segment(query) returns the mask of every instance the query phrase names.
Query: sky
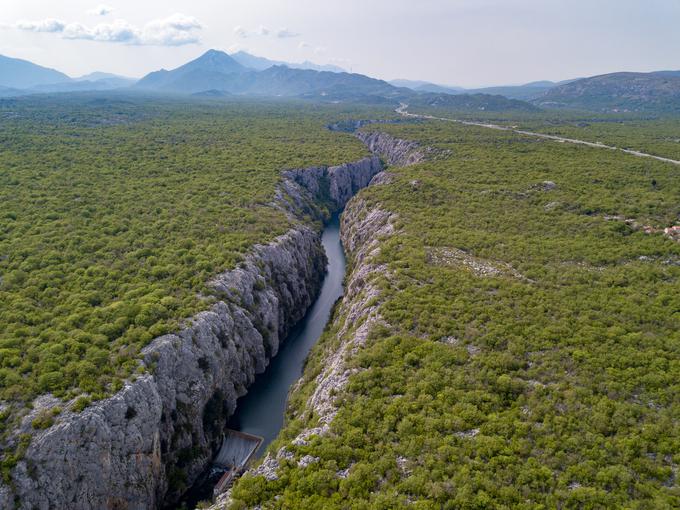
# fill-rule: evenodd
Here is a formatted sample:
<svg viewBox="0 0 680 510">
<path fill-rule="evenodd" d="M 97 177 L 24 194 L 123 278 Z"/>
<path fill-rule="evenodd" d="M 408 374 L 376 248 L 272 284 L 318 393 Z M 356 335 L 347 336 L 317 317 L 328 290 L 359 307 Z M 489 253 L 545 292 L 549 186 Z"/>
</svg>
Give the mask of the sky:
<svg viewBox="0 0 680 510">
<path fill-rule="evenodd" d="M 172 69 L 212 48 L 232 52 L 240 50 L 278 60 L 335 64 L 352 71 L 384 79 L 402 78 L 469 87 L 524 83 L 539 80 L 559 80 L 619 71 L 680 70 L 680 0 L 104 0 L 0 0 L 0 54 L 55 68 L 74 77 L 98 70 L 136 77 L 161 68 Z"/>
</svg>

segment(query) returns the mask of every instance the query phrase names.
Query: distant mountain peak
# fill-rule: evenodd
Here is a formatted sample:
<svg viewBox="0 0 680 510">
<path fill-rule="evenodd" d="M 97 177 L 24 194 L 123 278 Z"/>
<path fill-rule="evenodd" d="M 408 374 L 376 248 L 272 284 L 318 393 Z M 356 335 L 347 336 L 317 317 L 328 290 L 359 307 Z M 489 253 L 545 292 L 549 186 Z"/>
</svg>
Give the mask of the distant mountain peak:
<svg viewBox="0 0 680 510">
<path fill-rule="evenodd" d="M 215 62 L 233 61 L 232 57 L 224 51 L 213 49 L 209 49 L 194 61 Z"/>
<path fill-rule="evenodd" d="M 201 56 L 203 57 L 216 56 L 229 56 L 227 53 L 221 50 L 213 49 L 209 49 Z"/>
<path fill-rule="evenodd" d="M 8 57 L 0 55 L 0 86 L 21 89 L 41 85 L 55 83 L 63 83 L 72 80 L 66 75 L 53 69 L 44 67 L 25 60 Z"/>
<path fill-rule="evenodd" d="M 149 74 L 142 78 L 135 86 L 150 89 L 159 89 L 171 91 L 198 92 L 211 89 L 221 89 L 220 85 L 226 81 L 229 76 L 244 74 L 250 70 L 243 66 L 226 53 L 220 50 L 210 49 L 195 59 L 173 70 L 160 70 Z"/>
<path fill-rule="evenodd" d="M 345 70 L 338 66 L 330 64 L 317 64 L 307 60 L 301 63 L 295 63 L 273 60 L 267 58 L 254 55 L 242 50 L 231 55 L 235 60 L 245 67 L 255 70 L 262 71 L 274 66 L 284 66 L 293 69 L 324 71 L 339 73 L 346 72 Z"/>
<path fill-rule="evenodd" d="M 105 83 L 115 86 L 120 86 L 118 87 L 133 85 L 137 80 L 137 79 L 110 73 L 97 71 L 75 78 L 74 81 L 79 82 L 93 82 L 102 84 Z"/>
<path fill-rule="evenodd" d="M 201 68 L 205 70 L 220 72 L 226 72 L 243 71 L 244 67 L 224 51 L 210 49 L 201 56 L 177 69 L 188 68 Z"/>
</svg>

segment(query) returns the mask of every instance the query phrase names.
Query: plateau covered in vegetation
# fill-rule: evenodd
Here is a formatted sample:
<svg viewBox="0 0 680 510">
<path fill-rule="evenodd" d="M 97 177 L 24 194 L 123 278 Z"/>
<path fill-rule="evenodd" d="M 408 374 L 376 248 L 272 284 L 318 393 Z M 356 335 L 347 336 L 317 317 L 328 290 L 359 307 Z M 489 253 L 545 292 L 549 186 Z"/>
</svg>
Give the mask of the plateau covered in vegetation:
<svg viewBox="0 0 680 510">
<path fill-rule="evenodd" d="M 177 328 L 181 320 L 210 305 L 212 292 L 206 285 L 211 276 L 235 266 L 255 243 L 264 243 L 287 230 L 291 220 L 272 204 L 283 169 L 353 161 L 366 155 L 366 148 L 349 134 L 327 131 L 326 122 L 363 114 L 331 107 L 321 110 L 298 104 L 198 102 L 93 95 L 25 98 L 0 102 L 0 322 L 0 400 L 15 406 L 48 392 L 65 400 L 81 394 L 95 399 L 118 389 L 122 380 L 137 368 L 137 351 L 153 338 Z"/>
<path fill-rule="evenodd" d="M 680 504 L 678 473 L 680 462 L 680 314 L 680 244 L 664 235 L 662 229 L 678 223 L 680 175 L 676 166 L 595 148 L 559 143 L 486 128 L 441 122 L 371 126 L 362 129 L 383 131 L 434 149 L 428 162 L 391 170 L 379 183 L 360 192 L 345 212 L 344 228 L 371 227 L 381 218 L 392 226 L 365 233 L 362 242 L 345 230 L 349 242 L 354 302 L 343 303 L 309 361 L 301 384 L 292 392 L 287 426 L 261 466 L 238 481 L 225 505 L 235 508 L 469 508 L 677 508 Z M 335 389 L 327 390 L 329 363 L 335 364 Z M 371 313 L 358 320 L 352 315 L 360 305 Z M 332 408 L 318 396 L 325 393 L 332 396 Z M 362 341 L 364 322 L 371 324 L 368 337 Z"/>
</svg>

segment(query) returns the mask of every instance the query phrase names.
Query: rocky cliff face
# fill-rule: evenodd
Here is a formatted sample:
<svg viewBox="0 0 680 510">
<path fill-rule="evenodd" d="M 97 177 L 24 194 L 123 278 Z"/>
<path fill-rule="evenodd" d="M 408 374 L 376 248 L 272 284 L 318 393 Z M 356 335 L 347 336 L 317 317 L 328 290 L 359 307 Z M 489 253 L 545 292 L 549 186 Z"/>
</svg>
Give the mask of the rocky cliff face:
<svg viewBox="0 0 680 510">
<path fill-rule="evenodd" d="M 359 131 L 356 136 L 366 144 L 373 153 L 378 155 L 384 159 L 389 165 L 398 166 L 406 166 L 424 161 L 426 158 L 426 153 L 432 149 L 427 148 L 423 149 L 417 142 L 395 138 L 391 135 L 381 132 L 363 132 Z"/>
<path fill-rule="evenodd" d="M 302 431 L 285 446 L 267 456 L 251 473 L 272 480 L 278 479 L 278 469 L 282 461 L 295 462 L 301 467 L 317 460 L 313 457 L 295 455 L 296 446 L 305 445 L 313 435 L 323 435 L 330 432 L 331 423 L 339 409 L 336 397 L 348 383 L 350 377 L 357 369 L 350 368 L 348 362 L 367 341 L 370 332 L 376 325 L 389 326 L 379 312 L 381 292 L 375 276 L 390 276 L 387 266 L 379 264 L 380 242 L 396 234 L 395 225 L 396 215 L 383 209 L 378 205 L 370 205 L 359 195 L 348 202 L 341 218 L 341 239 L 352 271 L 346 278 L 345 293 L 334 317 L 338 342 L 329 342 L 330 347 L 324 353 L 324 369 L 311 383 L 312 387 L 304 409 L 313 411 L 317 420 Z M 373 153 L 395 166 L 405 166 L 420 162 L 438 151 L 380 132 L 365 133 L 359 132 L 357 136 L 366 143 Z M 393 176 L 384 170 L 373 176 L 368 185 L 374 186 L 389 184 Z M 209 510 L 225 510 L 231 502 L 231 491 L 226 491 Z M 317 195 L 321 191 L 304 183 L 303 175 L 297 176 L 290 176 Z M 339 472 L 338 477 L 346 477 L 346 473 Z M 317 173 L 325 175 L 320 168 Z M 296 388 L 302 388 L 300 381 Z"/>
<path fill-rule="evenodd" d="M 344 296 L 335 317 L 339 342 L 330 342 L 331 348 L 324 353 L 324 368 L 313 382 L 313 387 L 304 410 L 312 410 L 318 419 L 310 427 L 304 429 L 286 446 L 267 456 L 259 466 L 252 471 L 252 475 L 260 475 L 270 480 L 278 479 L 277 471 L 281 461 L 295 462 L 300 466 L 317 461 L 314 457 L 295 455 L 296 446 L 306 445 L 312 436 L 330 433 L 330 425 L 338 410 L 336 397 L 348 383 L 350 377 L 357 369 L 350 368 L 348 362 L 367 340 L 371 330 L 377 325 L 389 326 L 378 312 L 382 293 L 374 280 L 377 275 L 388 276 L 387 267 L 376 262 L 380 253 L 379 240 L 395 235 L 394 222 L 396 216 L 378 206 L 370 206 L 362 199 L 354 199 L 348 204 L 341 221 L 341 236 L 352 270 L 348 277 Z M 220 497 L 210 510 L 225 510 L 229 505 L 232 494 L 228 491 Z M 380 173 L 374 183 L 380 182 Z"/>
<path fill-rule="evenodd" d="M 322 200 L 330 200 L 336 209 L 341 209 L 358 190 L 368 185 L 373 177 L 382 170 L 382 165 L 378 156 L 364 158 L 357 162 L 328 167 L 318 167 L 285 171 L 284 176 L 294 181 L 305 188 L 314 196 Z"/>
<path fill-rule="evenodd" d="M 257 374 L 263 371 L 292 326 L 301 319 L 318 292 L 325 270 L 326 261 L 318 232 L 299 222 L 294 228 L 268 245 L 257 246 L 239 267 L 218 276 L 212 283 L 222 299 L 209 310 L 199 314 L 180 332 L 155 339 L 143 352 L 144 373 L 112 397 L 94 404 L 79 413 L 65 410 L 51 428 L 34 434 L 24 458 L 12 472 L 12 486 L 0 484 L 0 509 L 117 509 L 126 510 L 155 508 L 178 497 L 181 486 L 191 484 L 205 467 L 219 444 L 226 420 L 235 410 L 237 398 L 245 393 Z M 376 157 L 340 166 L 289 171 L 280 191 L 278 206 L 301 215 L 316 211 L 311 195 L 320 196 L 327 192 L 335 207 L 340 208 L 382 168 Z"/>
<path fill-rule="evenodd" d="M 356 136 L 365 143 L 374 155 L 363 159 L 357 162 L 331 167 L 316 167 L 305 169 L 295 169 L 284 172 L 284 176 L 300 185 L 311 193 L 316 198 L 323 201 L 330 201 L 334 208 L 339 210 L 362 188 L 366 187 L 383 169 L 381 162 L 381 157 L 389 166 L 406 166 L 419 163 L 434 155 L 437 151 L 430 147 L 422 147 L 416 142 L 397 138 L 384 132 L 365 132 L 357 131 Z M 374 121 L 358 121 L 356 125 L 361 126 L 372 123 Z M 381 179 L 387 178 L 383 173 Z"/>
<path fill-rule="evenodd" d="M 35 437 L 15 472 L 14 481 L 21 508 L 143 509 L 156 507 L 163 501 L 170 485 L 176 488 L 189 483 L 201 472 L 220 440 L 222 427 L 235 408 L 237 398 L 245 393 L 257 373 L 262 372 L 293 324 L 300 319 L 315 297 L 324 274 L 325 257 L 316 232 L 302 225 L 266 246 L 257 247 L 241 267 L 218 276 L 212 285 L 226 297 L 208 311 L 198 314 L 183 331 L 158 338 L 143 351 L 144 362 L 150 373 L 130 382 L 117 394 L 78 413 L 65 412 L 57 424 Z M 179 494 L 170 490 L 168 500 Z"/>
</svg>

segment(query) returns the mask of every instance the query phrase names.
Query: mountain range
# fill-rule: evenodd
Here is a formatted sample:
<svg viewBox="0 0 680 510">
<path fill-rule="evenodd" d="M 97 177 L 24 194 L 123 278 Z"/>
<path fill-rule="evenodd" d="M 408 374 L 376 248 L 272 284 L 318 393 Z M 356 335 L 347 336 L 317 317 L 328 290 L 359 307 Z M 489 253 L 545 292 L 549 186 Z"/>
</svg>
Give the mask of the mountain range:
<svg viewBox="0 0 680 510">
<path fill-rule="evenodd" d="M 147 90 L 185 94 L 194 94 L 209 91 L 218 91 L 231 94 L 283 97 L 301 97 L 334 100 L 366 98 L 370 97 L 395 98 L 410 91 L 396 88 L 386 82 L 358 74 L 292 68 L 286 65 L 277 64 L 260 70 L 247 67 L 239 63 L 236 59 L 221 51 L 210 50 L 198 58 L 173 70 L 163 70 L 150 73 L 135 84 L 134 88 Z"/>
<path fill-rule="evenodd" d="M 71 80 L 68 76 L 56 70 L 36 65 L 28 61 L 19 59 L 15 59 L 0 55 L 0 86 L 12 89 L 26 89 L 35 86 L 68 82 Z"/>
<path fill-rule="evenodd" d="M 392 85 L 406 87 L 418 92 L 426 92 L 456 94 L 480 94 L 501 95 L 511 99 L 527 101 L 539 98 L 549 90 L 557 86 L 568 83 L 576 80 L 567 80 L 559 82 L 545 81 L 538 81 L 520 85 L 499 86 L 467 89 L 462 87 L 436 84 L 430 82 L 406 80 L 397 79 L 390 81 Z"/>
<path fill-rule="evenodd" d="M 373 104 L 407 102 L 414 105 L 443 107 L 468 111 L 536 111 L 540 108 L 565 108 L 607 112 L 680 112 L 680 71 L 667 70 L 649 73 L 615 73 L 560 82 L 542 81 L 521 85 L 472 89 L 436 84 L 424 81 L 402 80 L 385 81 L 354 73 L 349 73 L 336 66 L 324 66 L 306 62 L 294 64 L 259 57 L 242 51 L 232 55 L 211 49 L 199 57 L 175 69 L 155 71 L 138 80 L 107 73 L 96 72 L 74 79 L 61 72 L 23 60 L 0 56 L 0 98 L 39 93 L 122 90 L 218 97 L 236 95 L 299 98 L 330 102 L 364 102 Z"/>
<path fill-rule="evenodd" d="M 321 65 L 313 63 L 309 61 L 305 61 L 301 63 L 293 63 L 271 60 L 266 58 L 253 55 L 243 51 L 238 51 L 230 56 L 240 64 L 245 67 L 255 70 L 261 71 L 276 66 L 285 66 L 294 69 L 321 71 L 325 71 L 338 73 L 347 72 L 340 67 L 333 65 Z"/>
<path fill-rule="evenodd" d="M 41 66 L 25 60 L 12 58 L 0 55 L 0 96 L 16 96 L 31 93 L 81 91 L 88 90 L 108 90 L 133 85 L 136 80 L 107 73 L 96 72 L 76 78 L 72 78 L 57 70 Z"/>
<path fill-rule="evenodd" d="M 262 63 L 263 70 L 258 70 L 244 65 L 232 56 L 218 50 L 210 50 L 198 58 L 173 70 L 162 70 L 151 73 L 141 79 L 133 88 L 139 90 L 179 94 L 190 94 L 206 97 L 219 97 L 227 95 L 245 95 L 249 96 L 301 98 L 327 102 L 357 102 L 395 105 L 403 101 L 424 105 L 443 104 L 467 111 L 510 111 L 514 110 L 529 111 L 538 110 L 535 106 L 503 97 L 482 94 L 462 95 L 457 99 L 443 92 L 415 91 L 409 88 L 396 86 L 385 81 L 354 73 L 301 69 L 279 64 L 267 67 Z M 240 54 L 241 62 L 257 65 L 246 59 Z"/>
<path fill-rule="evenodd" d="M 466 89 L 459 87 L 434 84 L 429 82 L 423 81 L 400 79 L 392 80 L 389 83 L 395 86 L 408 88 L 418 92 L 444 93 L 451 94 L 465 93 Z"/>
<path fill-rule="evenodd" d="M 468 89 L 452 86 L 445 86 L 424 82 L 404 80 L 394 80 L 389 83 L 408 87 L 415 91 L 443 92 L 453 95 L 473 95 L 477 94 L 500 95 L 507 98 L 529 102 L 541 108 L 576 109 L 612 113 L 623 112 L 680 113 L 680 71 L 663 70 L 646 73 L 622 72 L 556 82 L 548 81 L 540 81 L 514 86 L 505 86 Z"/>
<path fill-rule="evenodd" d="M 538 106 L 548 108 L 565 108 L 607 112 L 680 112 L 680 71 L 660 71 L 649 73 L 637 73 L 629 72 L 613 73 L 581 79 L 554 87 L 532 102 Z"/>
<path fill-rule="evenodd" d="M 33 93 L 72 92 L 91 90 L 109 90 L 130 87 L 136 83 L 136 79 L 121 76 L 109 73 L 95 72 L 76 78 L 72 78 L 56 70 L 41 66 L 25 60 L 12 58 L 0 55 L 0 97 L 16 96 Z M 285 66 L 292 69 L 309 70 L 340 73 L 345 71 L 339 67 L 332 65 L 320 65 L 307 61 L 300 63 L 290 63 L 263 58 L 242 51 L 232 55 L 233 59 L 245 69 L 260 71 L 276 66 Z M 222 52 L 208 51 L 208 57 L 203 59 L 201 63 L 209 63 L 210 56 Z M 160 71 L 152 74 L 160 76 L 165 73 Z M 220 69 L 221 73 L 228 69 Z"/>
</svg>

